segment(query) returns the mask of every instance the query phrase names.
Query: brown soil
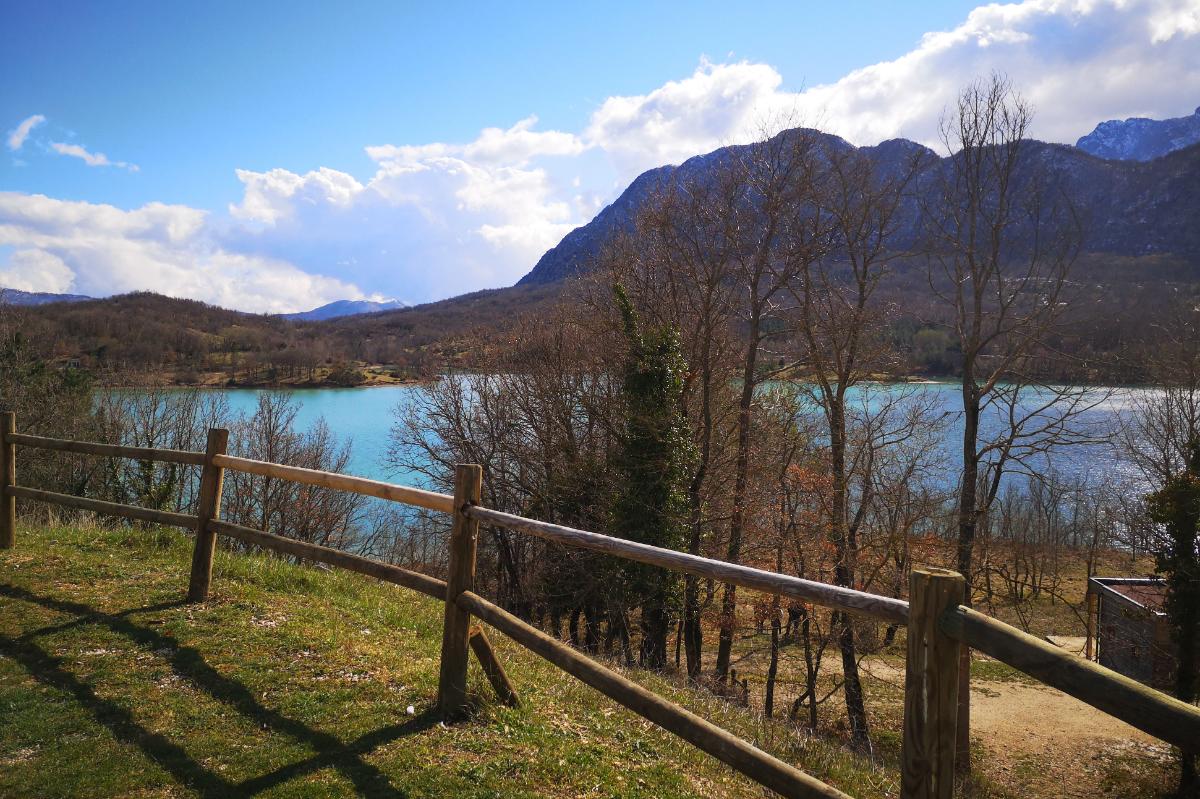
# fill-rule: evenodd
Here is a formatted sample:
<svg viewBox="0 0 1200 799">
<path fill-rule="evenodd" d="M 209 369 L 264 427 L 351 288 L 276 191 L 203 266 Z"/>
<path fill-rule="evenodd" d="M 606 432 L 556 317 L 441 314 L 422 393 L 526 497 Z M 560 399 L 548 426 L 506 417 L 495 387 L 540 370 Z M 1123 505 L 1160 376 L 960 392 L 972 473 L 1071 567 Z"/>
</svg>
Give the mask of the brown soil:
<svg viewBox="0 0 1200 799">
<path fill-rule="evenodd" d="M 977 682 L 972 685 L 971 723 L 973 736 L 982 743 L 987 752 L 987 760 L 978 766 L 995 782 L 1026 795 L 1053 797 L 1091 797 L 1101 795 L 1133 795 L 1107 778 L 1114 769 L 1129 761 L 1150 761 L 1157 764 L 1171 762 L 1170 748 L 1152 737 L 1050 687 L 1014 682 Z"/>
</svg>

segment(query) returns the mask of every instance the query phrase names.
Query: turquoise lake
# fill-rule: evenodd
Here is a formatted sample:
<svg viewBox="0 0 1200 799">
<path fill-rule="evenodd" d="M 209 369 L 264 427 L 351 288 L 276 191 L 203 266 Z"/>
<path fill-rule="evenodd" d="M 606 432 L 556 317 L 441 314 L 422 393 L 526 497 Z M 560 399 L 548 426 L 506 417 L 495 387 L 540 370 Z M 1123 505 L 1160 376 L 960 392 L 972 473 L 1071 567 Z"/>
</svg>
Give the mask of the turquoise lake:
<svg viewBox="0 0 1200 799">
<path fill-rule="evenodd" d="M 386 454 L 396 409 L 409 406 L 423 388 L 415 385 L 364 388 L 292 390 L 288 392 L 299 404 L 298 424 L 304 428 L 323 417 L 333 432 L 352 443 L 352 459 L 348 471 L 357 475 L 394 482 L 413 483 L 412 476 L 391 472 L 386 463 Z M 869 387 L 866 396 L 881 399 L 890 394 L 903 391 L 920 393 L 943 419 L 938 448 L 941 452 L 947 475 L 955 473 L 961 456 L 961 423 L 958 417 L 959 387 L 951 382 Z M 1109 444 L 1092 443 L 1060 448 L 1040 468 L 1051 468 L 1063 476 L 1095 480 L 1111 474 L 1128 474 L 1130 470 Z M 1154 390 L 1150 388 L 1095 389 L 1095 406 L 1082 415 L 1078 421 L 1097 433 L 1115 430 L 1138 397 Z M 252 413 L 262 389 L 219 389 L 233 412 Z M 984 418 L 984 430 L 996 422 Z M 1038 402 L 1037 394 L 1031 394 L 1030 402 Z"/>
</svg>

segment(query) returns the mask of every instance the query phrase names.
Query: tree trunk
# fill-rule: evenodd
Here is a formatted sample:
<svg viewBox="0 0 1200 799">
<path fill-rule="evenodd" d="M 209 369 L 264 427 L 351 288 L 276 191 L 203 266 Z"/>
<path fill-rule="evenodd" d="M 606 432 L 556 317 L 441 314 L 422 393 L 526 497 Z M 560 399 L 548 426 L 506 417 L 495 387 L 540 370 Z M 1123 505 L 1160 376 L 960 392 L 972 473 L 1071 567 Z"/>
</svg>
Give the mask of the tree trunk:
<svg viewBox="0 0 1200 799">
<path fill-rule="evenodd" d="M 735 481 L 726 560 L 732 563 L 739 563 L 748 483 L 751 417 L 756 381 L 756 367 L 760 338 L 761 310 L 757 296 L 753 296 L 747 347 L 744 361 L 742 390 L 739 402 L 737 449 L 735 465 Z M 716 681 L 723 686 L 727 683 L 737 609 L 736 586 L 727 583 L 723 591 L 721 623 L 715 672 Z M 758 288 L 756 280 L 752 289 L 756 295 Z"/>
<path fill-rule="evenodd" d="M 964 371 L 962 392 L 964 411 L 963 472 L 960 490 L 958 515 L 957 569 L 966 581 L 964 605 L 971 606 L 973 591 L 972 581 L 973 549 L 979 516 L 977 495 L 979 474 L 978 438 L 979 434 L 980 402 L 974 380 L 973 371 L 968 364 Z M 971 772 L 970 747 L 970 676 L 971 654 L 969 647 L 963 645 L 960 650 L 958 709 L 955 762 L 957 771 L 964 774 Z"/>
<path fill-rule="evenodd" d="M 848 491 L 845 456 L 846 440 L 844 408 L 844 396 L 837 392 L 830 395 L 829 408 L 831 469 L 833 484 L 831 523 L 837 559 L 835 570 L 835 584 L 853 589 L 856 557 L 855 544 L 847 520 Z M 842 661 L 844 680 L 843 689 L 853 746 L 860 751 L 869 752 L 871 748 L 864 696 L 858 668 L 854 626 L 851 619 L 845 614 L 837 613 L 833 620 Z"/>
</svg>

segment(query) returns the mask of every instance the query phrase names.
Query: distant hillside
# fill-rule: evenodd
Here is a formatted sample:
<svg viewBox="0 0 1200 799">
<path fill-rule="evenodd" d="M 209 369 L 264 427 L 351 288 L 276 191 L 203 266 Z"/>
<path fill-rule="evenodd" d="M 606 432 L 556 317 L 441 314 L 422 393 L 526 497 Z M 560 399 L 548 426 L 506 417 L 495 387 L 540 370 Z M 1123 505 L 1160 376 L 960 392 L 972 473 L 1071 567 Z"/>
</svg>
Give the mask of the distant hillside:
<svg viewBox="0 0 1200 799">
<path fill-rule="evenodd" d="M 352 300 L 343 300 L 335 301 L 308 311 L 288 314 L 280 314 L 282 318 L 295 320 L 312 321 L 318 321 L 363 314 L 367 314 L 400 309 L 409 307 L 406 303 L 393 299 L 384 301 Z"/>
<path fill-rule="evenodd" d="M 201 303 L 144 292 L 95 299 L 12 308 L 10 319 L 45 358 L 74 364 L 97 374 L 102 379 L 123 384 L 168 383 L 218 385 L 343 385 L 394 382 L 435 375 L 452 365 L 472 366 L 481 353 L 461 342 L 479 329 L 502 334 L 522 315 L 561 295 L 561 286 L 482 291 L 426 305 L 317 321 L 293 320 L 274 315 L 247 314 Z"/>
<path fill-rule="evenodd" d="M 1100 123 L 1091 133 L 1079 139 L 1076 146 L 1084 151 L 1101 158 L 1123 160 L 1148 161 L 1190 146 L 1200 143 L 1200 107 L 1191 116 L 1162 120 L 1143 118 L 1131 118 L 1123 120 L 1111 120 Z"/>
<path fill-rule="evenodd" d="M 1030 140 L 1024 144 L 1029 162 L 1041 162 L 1074 201 L 1086 225 L 1085 252 L 1119 256 L 1172 255 L 1200 263 L 1200 228 L 1194 222 L 1200 215 L 1200 145 L 1185 148 L 1148 162 L 1103 160 L 1079 148 Z M 739 145 L 689 159 L 679 166 L 664 166 L 641 174 L 624 192 L 589 223 L 570 232 L 559 244 L 547 251 L 518 285 L 548 284 L 585 270 L 614 232 L 630 229 L 640 209 L 658 186 L 673 177 L 703 180 L 736 152 L 762 145 Z M 928 162 L 915 183 L 916 190 L 901 213 L 902 222 L 893 243 L 900 250 L 917 245 L 920 193 L 952 162 L 909 140 L 894 140 L 861 149 L 884 173 L 896 169 L 920 151 Z M 836 152 L 853 146 L 834 135 L 798 130 L 784 131 L 777 136 L 815 135 L 822 144 Z"/>
<path fill-rule="evenodd" d="M 23 306 L 37 306 L 51 303 L 70 302 L 79 302 L 93 299 L 90 297 L 82 295 L 49 293 L 43 292 L 28 292 L 20 290 L 0 287 L 0 304 Z"/>
</svg>

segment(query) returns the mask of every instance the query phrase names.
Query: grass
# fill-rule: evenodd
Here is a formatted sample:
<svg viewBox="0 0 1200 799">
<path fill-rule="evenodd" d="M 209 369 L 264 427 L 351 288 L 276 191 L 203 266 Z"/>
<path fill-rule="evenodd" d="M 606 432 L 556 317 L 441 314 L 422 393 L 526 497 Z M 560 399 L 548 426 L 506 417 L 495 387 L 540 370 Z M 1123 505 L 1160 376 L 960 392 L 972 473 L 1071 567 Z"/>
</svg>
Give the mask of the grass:
<svg viewBox="0 0 1200 799">
<path fill-rule="evenodd" d="M 446 726 L 434 712 L 443 606 L 420 595 L 351 574 L 295 566 L 278 559 L 221 552 L 215 564 L 213 597 L 203 605 L 184 605 L 191 539 L 172 531 L 60 527 L 21 529 L 17 549 L 0 553 L 0 796 L 272 797 L 577 796 L 658 797 L 764 795 L 754 784 L 493 633 L 492 639 L 523 700 L 519 709 L 492 703 L 490 689 L 474 664 L 469 678 L 477 707 L 471 719 Z M 836 746 L 652 675 L 634 672 L 641 682 L 857 797 L 895 796 L 898 773 L 894 760 L 871 763 Z"/>
</svg>

